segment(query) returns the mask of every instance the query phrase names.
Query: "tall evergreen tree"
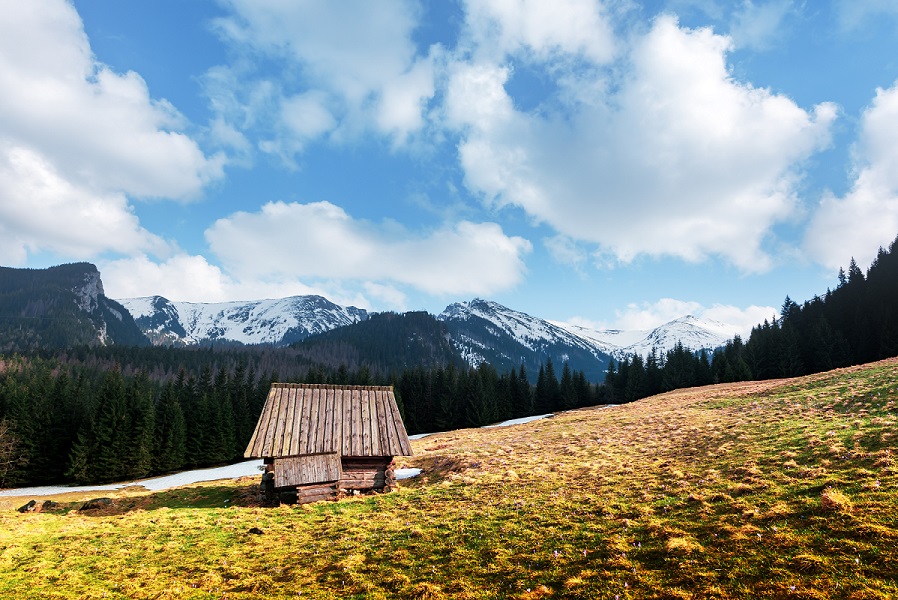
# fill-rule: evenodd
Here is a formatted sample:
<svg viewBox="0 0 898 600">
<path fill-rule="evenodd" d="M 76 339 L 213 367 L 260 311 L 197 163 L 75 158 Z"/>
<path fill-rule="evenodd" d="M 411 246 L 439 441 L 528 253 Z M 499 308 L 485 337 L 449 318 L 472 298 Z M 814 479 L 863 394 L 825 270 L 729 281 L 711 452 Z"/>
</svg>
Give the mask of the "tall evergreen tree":
<svg viewBox="0 0 898 600">
<path fill-rule="evenodd" d="M 560 386 L 559 382 L 555 373 L 554 366 L 551 357 L 547 357 L 545 365 L 546 392 L 548 401 L 548 412 L 554 412 L 562 409 L 562 402 Z"/>
<path fill-rule="evenodd" d="M 145 374 L 142 372 L 132 379 L 127 386 L 126 395 L 126 408 L 125 431 L 126 439 L 122 440 L 122 450 L 125 461 L 123 472 L 125 478 L 139 478 L 144 477 L 150 473 L 152 469 L 153 446 L 155 430 L 155 412 L 153 396 L 153 391 Z"/>
<path fill-rule="evenodd" d="M 180 468 L 185 464 L 186 444 L 186 431 L 184 418 L 174 383 L 170 380 L 164 386 L 156 407 L 154 442 L 154 456 L 153 469 L 158 472 L 169 472 Z"/>
<path fill-rule="evenodd" d="M 578 402 L 576 389 L 574 383 L 574 378 L 568 362 L 566 360 L 563 365 L 562 375 L 559 388 L 560 398 L 561 396 L 560 407 L 565 410 L 569 410 L 577 407 Z"/>
</svg>

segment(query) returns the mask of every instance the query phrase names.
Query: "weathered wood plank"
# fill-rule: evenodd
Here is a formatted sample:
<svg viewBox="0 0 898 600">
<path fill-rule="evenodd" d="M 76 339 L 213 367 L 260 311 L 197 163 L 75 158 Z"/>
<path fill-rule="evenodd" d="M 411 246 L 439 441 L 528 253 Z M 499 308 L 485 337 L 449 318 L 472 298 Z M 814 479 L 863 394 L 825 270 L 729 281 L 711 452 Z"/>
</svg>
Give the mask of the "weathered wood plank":
<svg viewBox="0 0 898 600">
<path fill-rule="evenodd" d="M 339 456 L 335 453 L 308 455 L 274 459 L 275 488 L 279 488 L 333 481 L 338 481 L 342 476 L 342 471 Z"/>
<path fill-rule="evenodd" d="M 272 394 L 271 409 L 269 412 L 264 435 L 261 440 L 261 448 L 263 456 L 270 452 L 272 440 L 274 439 L 277 425 L 278 414 L 281 390 L 273 390 Z"/>
<path fill-rule="evenodd" d="M 299 454 L 299 441 L 301 433 L 301 417 L 302 391 L 299 387 L 291 386 L 291 403 L 288 418 L 291 424 L 289 443 L 285 444 L 282 456 L 294 456 Z"/>
<path fill-rule="evenodd" d="M 350 449 L 347 455 L 354 456 L 363 455 L 363 447 L 361 419 L 362 419 L 361 400 L 361 394 L 359 389 L 353 389 L 350 394 L 351 400 L 351 420 Z"/>
<path fill-rule="evenodd" d="M 316 424 L 316 434 L 315 439 L 314 452 L 319 453 L 325 451 L 325 445 L 328 440 L 328 432 L 325 426 L 326 416 L 326 409 L 328 388 L 319 389 L 319 396 L 315 414 Z"/>
<path fill-rule="evenodd" d="M 273 405 L 271 401 L 271 395 L 277 393 L 274 387 L 269 392 L 269 396 L 263 408 L 263 410 L 244 455 L 246 458 L 259 457 L 265 456 L 262 452 L 262 448 L 265 436 L 270 422 Z"/>
<path fill-rule="evenodd" d="M 342 421 L 341 455 L 346 456 L 351 454 L 352 446 L 352 397 L 351 392 L 344 391 L 341 395 L 341 407 L 343 416 Z"/>
<path fill-rule="evenodd" d="M 335 390 L 332 408 L 332 412 L 334 420 L 333 427 L 333 438 L 332 447 L 335 452 L 342 453 L 343 433 L 343 421 L 342 417 L 344 392 L 341 389 L 339 392 Z"/>
<path fill-rule="evenodd" d="M 389 454 L 394 455 L 411 456 L 412 454 L 410 443 L 407 433 L 401 419 L 394 397 L 391 397 L 389 402 L 390 412 L 392 416 L 389 423 L 392 437 L 392 441 L 397 447 L 391 447 Z"/>
<path fill-rule="evenodd" d="M 296 405 L 296 390 L 292 388 L 287 388 L 287 403 L 282 411 L 285 424 L 283 437 L 280 444 L 275 450 L 277 456 L 291 456 L 290 447 L 295 438 L 294 433 L 294 413 Z"/>
<path fill-rule="evenodd" d="M 307 436 L 308 444 L 305 453 L 313 453 L 317 452 L 318 439 L 321 434 L 319 416 L 320 399 L 322 391 L 319 386 L 315 386 L 311 392 L 310 411 L 310 429 Z"/>
<path fill-rule="evenodd" d="M 278 420 L 273 425 L 271 438 L 265 440 L 265 447 L 275 449 L 279 447 L 284 437 L 284 421 L 281 417 L 281 412 L 284 408 L 287 398 L 286 390 L 278 390 L 277 400 L 272 417 Z"/>
<path fill-rule="evenodd" d="M 302 413 L 301 417 L 302 429 L 299 443 L 298 454 L 309 454 L 308 439 L 311 433 L 312 424 L 311 419 L 311 395 L 313 390 L 308 387 L 302 387 L 303 396 L 302 405 Z"/>
<path fill-rule="evenodd" d="M 322 408 L 323 416 L 321 420 L 321 424 L 323 431 L 321 452 L 336 451 L 333 446 L 335 439 L 333 435 L 334 421 L 333 409 L 336 390 L 332 388 L 328 388 L 324 390 L 325 392 L 324 404 Z"/>
<path fill-rule="evenodd" d="M 376 452 L 372 453 L 383 455 L 390 454 L 390 440 L 389 431 L 387 423 L 387 416 L 389 409 L 386 404 L 388 401 L 387 396 L 387 392 L 379 390 L 376 394 L 376 412 L 377 416 L 376 421 L 376 434 L 378 441 Z"/>
<path fill-rule="evenodd" d="M 298 500 L 298 504 L 307 504 L 322 501 L 329 501 L 337 499 L 337 491 L 324 493 L 316 495 L 305 496 Z"/>
<path fill-rule="evenodd" d="M 370 430 L 371 414 L 370 392 L 366 389 L 360 390 L 361 402 L 361 421 L 360 421 L 362 445 L 360 454 L 367 456 L 372 454 L 371 434 Z"/>
</svg>

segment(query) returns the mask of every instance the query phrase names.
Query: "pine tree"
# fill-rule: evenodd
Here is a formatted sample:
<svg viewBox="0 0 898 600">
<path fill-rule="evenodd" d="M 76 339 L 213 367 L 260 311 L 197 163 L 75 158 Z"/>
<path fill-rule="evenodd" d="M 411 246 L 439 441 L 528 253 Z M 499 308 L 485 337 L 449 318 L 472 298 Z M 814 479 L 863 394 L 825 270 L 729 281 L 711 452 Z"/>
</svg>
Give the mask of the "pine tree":
<svg viewBox="0 0 898 600">
<path fill-rule="evenodd" d="M 560 386 L 561 408 L 568 410 L 575 408 L 578 403 L 576 389 L 574 385 L 574 379 L 568 362 L 564 361 L 562 375 Z"/>
<path fill-rule="evenodd" d="M 518 384 L 517 389 L 518 393 L 515 404 L 516 408 L 515 413 L 517 417 L 529 416 L 534 414 L 534 404 L 533 391 L 527 376 L 523 362 L 520 366 L 518 374 Z"/>
<path fill-rule="evenodd" d="M 186 432 L 184 418 L 178 398 L 174 383 L 170 380 L 163 388 L 156 408 L 153 469 L 157 472 L 170 472 L 180 468 L 185 464 L 186 442 Z"/>
<path fill-rule="evenodd" d="M 91 479 L 97 481 L 112 481 L 122 478 L 127 473 L 126 462 L 128 442 L 127 411 L 125 385 L 121 372 L 117 368 L 107 372 L 100 391 L 93 430 L 94 454 L 87 469 Z"/>
<path fill-rule="evenodd" d="M 631 402 L 646 397 L 646 373 L 642 357 L 638 354 L 635 354 L 630 361 L 627 372 L 627 386 L 624 392 L 624 402 Z"/>
<path fill-rule="evenodd" d="M 150 473 L 152 467 L 155 412 L 153 398 L 153 393 L 145 374 L 141 372 L 138 376 L 132 379 L 127 388 L 126 395 L 126 419 L 125 423 L 126 437 L 123 441 L 123 450 L 126 461 L 124 467 L 124 476 L 128 478 L 138 478 L 143 477 Z"/>
<path fill-rule="evenodd" d="M 471 368 L 469 372 L 466 383 L 464 399 L 465 415 L 465 425 L 469 427 L 479 427 L 488 424 L 488 419 L 484 399 L 483 382 L 476 369 Z"/>
<path fill-rule="evenodd" d="M 546 390 L 548 402 L 548 408 L 547 412 L 554 412 L 562 409 L 562 402 L 560 386 L 559 382 L 555 373 L 553 363 L 550 357 L 547 356 L 545 368 Z"/>
<path fill-rule="evenodd" d="M 545 414 L 550 412 L 550 401 L 547 380 L 544 366 L 541 365 L 538 373 L 537 382 L 535 387 L 534 400 L 534 414 Z"/>
<path fill-rule="evenodd" d="M 455 398 L 452 392 L 452 384 L 454 377 L 454 366 L 449 365 L 445 371 L 441 365 L 436 371 L 433 376 L 433 391 L 435 406 L 434 425 L 437 431 L 448 431 L 455 428 L 457 420 L 457 411 L 455 403 Z"/>
</svg>

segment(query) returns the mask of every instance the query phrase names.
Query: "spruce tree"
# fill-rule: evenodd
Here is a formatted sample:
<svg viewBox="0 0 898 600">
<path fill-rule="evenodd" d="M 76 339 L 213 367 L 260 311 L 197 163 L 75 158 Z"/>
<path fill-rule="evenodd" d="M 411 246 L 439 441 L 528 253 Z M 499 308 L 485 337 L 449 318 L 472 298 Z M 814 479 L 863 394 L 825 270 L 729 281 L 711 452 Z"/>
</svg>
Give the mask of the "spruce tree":
<svg viewBox="0 0 898 600">
<path fill-rule="evenodd" d="M 157 472 L 169 472 L 179 469 L 184 465 L 186 448 L 186 432 L 184 418 L 175 388 L 174 383 L 170 380 L 163 387 L 156 409 L 154 444 L 154 456 L 153 469 Z"/>
<path fill-rule="evenodd" d="M 547 357 L 545 366 L 546 392 L 548 401 L 547 404 L 548 408 L 547 412 L 553 412 L 562 409 L 562 402 L 560 385 L 554 370 L 554 366 L 551 357 Z"/>
<path fill-rule="evenodd" d="M 574 383 L 574 378 L 570 368 L 569 364 L 566 360 L 563 365 L 562 375 L 560 384 L 561 408 L 568 410 L 575 408 L 578 404 L 576 389 Z"/>
<path fill-rule="evenodd" d="M 125 476 L 128 444 L 128 420 L 125 385 L 121 372 L 116 368 L 106 373 L 99 395 L 93 429 L 94 452 L 87 470 L 92 481 L 111 481 L 119 479 Z"/>
<path fill-rule="evenodd" d="M 150 473 L 152 469 L 155 411 L 153 399 L 153 393 L 145 373 L 141 373 L 128 384 L 126 395 L 126 438 L 124 442 L 124 455 L 126 459 L 124 471 L 124 476 L 128 478 L 141 478 Z"/>
<path fill-rule="evenodd" d="M 488 420 L 484 398 L 483 381 L 476 369 L 471 368 L 468 373 L 464 395 L 465 423 L 466 427 L 479 427 L 488 424 Z"/>
</svg>

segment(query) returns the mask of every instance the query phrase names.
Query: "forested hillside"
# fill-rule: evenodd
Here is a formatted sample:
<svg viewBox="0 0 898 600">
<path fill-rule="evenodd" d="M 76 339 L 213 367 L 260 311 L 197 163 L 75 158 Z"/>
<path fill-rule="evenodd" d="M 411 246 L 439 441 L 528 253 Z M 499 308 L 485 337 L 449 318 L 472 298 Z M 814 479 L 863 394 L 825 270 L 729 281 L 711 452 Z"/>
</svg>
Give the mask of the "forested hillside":
<svg viewBox="0 0 898 600">
<path fill-rule="evenodd" d="M 450 343 L 448 327 L 428 313 L 415 311 L 401 314 L 389 312 L 372 314 L 367 319 L 346 327 L 340 327 L 306 339 L 291 346 L 299 356 L 312 363 L 335 369 L 341 366 L 351 369 L 365 367 L 373 373 L 381 376 L 419 366 L 427 369 L 452 364 L 459 366 L 465 363 Z"/>
<path fill-rule="evenodd" d="M 43 269 L 19 269 L 0 267 L 0 352 L 69 347 L 78 345 L 117 344 L 132 346 L 148 345 L 149 341 L 140 331 L 129 313 L 118 303 L 105 297 L 99 273 L 94 265 L 87 263 L 75 263 Z"/>
<path fill-rule="evenodd" d="M 88 483 L 131 479 L 188 468 L 216 465 L 241 459 L 272 382 L 393 385 L 409 434 L 470 426 L 475 427 L 502 420 L 601 402 L 603 388 L 590 385 L 582 372 L 572 372 L 565 364 L 560 383 L 550 362 L 540 373 L 536 387 L 529 384 L 524 368 L 501 375 L 486 363 L 475 369 L 451 363 L 430 368 L 417 367 L 376 375 L 366 366 L 354 369 L 313 364 L 295 351 L 283 349 L 202 349 L 86 347 L 55 354 L 48 352 L 0 357 L 0 487 L 68 482 Z"/>
</svg>

